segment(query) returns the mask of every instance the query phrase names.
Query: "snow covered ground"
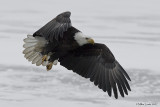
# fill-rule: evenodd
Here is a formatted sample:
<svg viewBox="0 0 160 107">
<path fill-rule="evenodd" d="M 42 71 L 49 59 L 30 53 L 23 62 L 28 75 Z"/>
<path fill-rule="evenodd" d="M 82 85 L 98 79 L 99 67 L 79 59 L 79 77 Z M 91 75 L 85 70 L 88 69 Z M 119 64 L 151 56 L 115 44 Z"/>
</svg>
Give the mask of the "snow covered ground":
<svg viewBox="0 0 160 107">
<path fill-rule="evenodd" d="M 32 107 L 36 106 L 41 107 L 62 107 L 66 106 L 73 107 L 107 107 L 105 106 L 114 107 L 126 107 L 149 106 L 156 107 L 160 106 L 160 55 L 160 1 L 158 0 L 78 0 L 80 1 L 72 0 L 0 0 L 0 57 L 0 107 Z M 23 50 L 23 40 L 27 34 L 32 34 L 58 14 L 67 10 L 72 12 L 71 21 L 72 19 L 72 24 L 86 34 L 93 38 L 96 42 L 100 42 L 106 44 L 114 54 L 117 59 L 126 70 L 130 76 L 132 80 L 130 83 L 132 91 L 124 98 L 119 97 L 118 101 L 113 97 L 108 97 L 107 93 L 103 92 L 93 85 L 90 81 L 79 76 L 71 71 L 69 71 L 59 65 L 54 67 L 49 73 L 42 67 L 37 67 L 28 62 L 23 56 L 22 52 Z"/>
</svg>

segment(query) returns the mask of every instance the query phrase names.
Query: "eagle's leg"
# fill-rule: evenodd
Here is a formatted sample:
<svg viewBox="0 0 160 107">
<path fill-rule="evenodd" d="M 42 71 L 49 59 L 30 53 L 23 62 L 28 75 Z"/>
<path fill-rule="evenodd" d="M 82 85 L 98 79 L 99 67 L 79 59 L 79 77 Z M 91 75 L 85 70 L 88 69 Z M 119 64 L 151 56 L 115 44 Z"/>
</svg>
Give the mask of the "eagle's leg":
<svg viewBox="0 0 160 107">
<path fill-rule="evenodd" d="M 47 57 L 49 56 L 45 55 L 42 57 L 42 63 L 47 60 Z"/>
<path fill-rule="evenodd" d="M 56 60 L 54 60 L 53 65 L 57 65 L 58 61 L 58 59 Z"/>
<path fill-rule="evenodd" d="M 46 54 L 44 54 L 44 56 L 42 58 L 42 64 L 44 61 L 48 61 L 49 60 L 51 55 L 55 53 L 50 52 Z M 51 62 L 52 62 L 52 61 L 51 60 Z"/>
<path fill-rule="evenodd" d="M 59 52 L 55 53 L 49 53 L 48 55 L 44 55 L 43 60 L 46 61 L 46 60 L 50 62 L 46 65 L 46 67 L 47 71 L 51 70 L 53 65 L 57 65 L 59 57 L 62 53 L 57 53 Z"/>
</svg>

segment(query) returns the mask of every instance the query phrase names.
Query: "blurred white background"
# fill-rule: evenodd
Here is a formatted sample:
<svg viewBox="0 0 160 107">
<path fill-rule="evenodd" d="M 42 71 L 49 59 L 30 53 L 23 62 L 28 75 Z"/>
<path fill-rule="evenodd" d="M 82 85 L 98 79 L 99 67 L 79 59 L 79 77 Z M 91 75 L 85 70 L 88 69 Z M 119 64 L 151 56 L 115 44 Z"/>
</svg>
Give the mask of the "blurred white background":
<svg viewBox="0 0 160 107">
<path fill-rule="evenodd" d="M 90 106 L 95 107 L 107 107 L 105 106 L 113 107 L 119 106 L 134 107 L 139 106 L 136 104 L 154 104 L 151 106 L 158 106 L 160 101 L 160 68 L 159 64 L 160 56 L 160 0 L 78 0 L 80 1 L 74 0 L 0 0 L 0 57 L 0 106 L 5 107 L 26 107 L 30 106 L 49 107 L 79 106 L 88 107 Z M 41 27 L 60 13 L 66 11 L 71 11 L 72 15 L 71 14 L 72 25 L 79 29 L 85 34 L 93 38 L 97 42 L 105 43 L 111 50 L 122 66 L 126 69 L 132 80 L 130 83 L 132 91 L 124 98 L 119 97 L 117 101 L 114 97 L 108 97 L 107 93 L 103 92 L 96 87 L 88 80 L 83 78 L 59 65 L 54 67 L 50 72 L 46 72 L 45 67 L 37 67 L 28 62 L 23 56 L 22 52 L 23 50 L 23 40 L 27 34 L 32 34 Z"/>
</svg>

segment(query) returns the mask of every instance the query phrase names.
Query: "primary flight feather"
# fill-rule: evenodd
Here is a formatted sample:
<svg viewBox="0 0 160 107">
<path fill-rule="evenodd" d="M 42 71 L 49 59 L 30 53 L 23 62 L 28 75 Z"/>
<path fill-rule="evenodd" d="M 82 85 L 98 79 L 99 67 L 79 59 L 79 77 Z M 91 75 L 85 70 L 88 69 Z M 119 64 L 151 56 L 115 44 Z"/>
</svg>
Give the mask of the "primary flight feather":
<svg viewBox="0 0 160 107">
<path fill-rule="evenodd" d="M 24 39 L 25 44 L 22 46 L 25 48 L 23 52 L 25 54 L 24 57 L 30 61 L 38 66 L 43 65 L 44 67 L 45 65 L 47 70 L 51 70 L 52 66 L 57 64 L 59 61 L 61 66 L 63 66 L 72 71 L 75 72 L 83 77 L 88 78 L 97 86 L 105 92 L 107 92 L 110 97 L 112 92 L 112 89 L 114 94 L 115 98 L 118 98 L 118 89 L 121 96 L 124 97 L 124 94 L 128 95 L 128 90 L 130 91 L 131 90 L 127 80 L 131 80 L 129 76 L 123 68 L 117 61 L 112 53 L 106 45 L 98 43 L 95 43 L 93 39 L 89 37 L 87 37 L 80 31 L 74 27 L 72 26 L 70 18 L 71 13 L 69 12 L 63 12 L 57 16 L 41 28 L 32 35 L 27 35 L 27 38 Z"/>
</svg>

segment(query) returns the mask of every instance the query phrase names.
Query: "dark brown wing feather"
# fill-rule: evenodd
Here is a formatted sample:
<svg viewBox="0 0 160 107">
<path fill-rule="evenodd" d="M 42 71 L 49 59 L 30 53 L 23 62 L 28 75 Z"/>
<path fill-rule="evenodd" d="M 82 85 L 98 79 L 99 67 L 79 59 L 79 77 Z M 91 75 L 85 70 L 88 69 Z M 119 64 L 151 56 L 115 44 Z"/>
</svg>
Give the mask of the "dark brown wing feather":
<svg viewBox="0 0 160 107">
<path fill-rule="evenodd" d="M 58 42 L 59 38 L 62 38 L 63 37 L 63 33 L 69 28 L 72 26 L 71 23 L 70 17 L 71 13 L 69 12 L 65 12 L 60 14 L 59 15 L 45 25 L 33 34 L 33 36 L 40 36 L 45 37 L 46 40 L 53 42 L 54 39 L 55 41 L 55 38 Z"/>
<path fill-rule="evenodd" d="M 121 66 L 115 59 L 113 55 L 109 49 L 105 45 L 95 43 L 97 44 L 92 45 L 88 44 L 89 45 L 85 45 L 71 52 L 67 55 L 59 59 L 61 65 L 65 67 L 70 70 L 72 70 L 82 76 L 86 78 L 90 78 L 91 81 L 101 89 L 106 92 L 107 91 L 109 96 L 111 96 L 111 91 L 113 88 L 113 91 L 115 98 L 118 98 L 118 93 L 117 89 L 118 89 L 122 97 L 124 97 L 124 92 L 127 96 L 128 94 L 128 90 L 131 90 L 129 85 L 127 79 L 130 80 L 130 78 L 126 72 Z"/>
</svg>

